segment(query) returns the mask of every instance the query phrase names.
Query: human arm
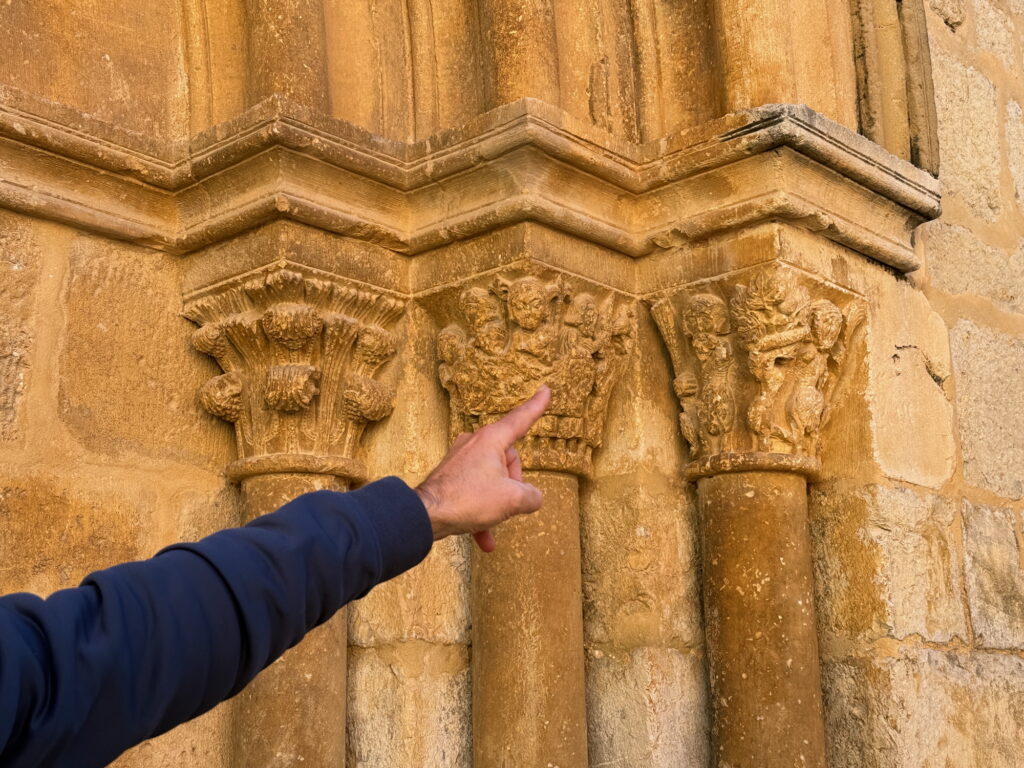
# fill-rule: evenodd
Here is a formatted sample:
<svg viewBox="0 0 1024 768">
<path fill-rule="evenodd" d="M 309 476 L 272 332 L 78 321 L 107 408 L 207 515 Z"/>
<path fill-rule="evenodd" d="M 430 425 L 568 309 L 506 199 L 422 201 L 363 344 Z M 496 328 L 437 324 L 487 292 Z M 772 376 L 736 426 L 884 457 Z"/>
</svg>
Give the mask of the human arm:
<svg viewBox="0 0 1024 768">
<path fill-rule="evenodd" d="M 238 692 L 253 676 L 347 602 L 419 562 L 429 551 L 432 535 L 429 519 L 417 495 L 397 478 L 388 478 L 346 495 L 324 491 L 303 496 L 240 529 L 224 530 L 199 542 L 172 546 L 150 560 L 125 564 L 92 574 L 76 589 L 63 590 L 44 600 L 30 594 L 0 597 L 0 764 L 7 766 L 102 766 L 132 745 L 198 715 Z"/>
<path fill-rule="evenodd" d="M 344 604 L 423 559 L 435 539 L 458 533 L 481 532 L 514 514 L 532 511 L 540 506 L 539 491 L 523 483 L 513 443 L 543 411 L 549 395 L 541 396 L 473 436 L 462 439 L 416 494 L 397 478 L 388 478 L 346 495 L 323 491 L 303 496 L 242 528 L 222 531 L 197 543 L 174 545 L 147 561 L 121 565 L 88 576 L 77 589 L 62 590 L 45 600 L 25 593 L 0 598 L 0 764 L 9 768 L 44 766 L 86 768 L 105 765 L 127 748 L 202 713 L 236 693 L 261 670 Z"/>
</svg>

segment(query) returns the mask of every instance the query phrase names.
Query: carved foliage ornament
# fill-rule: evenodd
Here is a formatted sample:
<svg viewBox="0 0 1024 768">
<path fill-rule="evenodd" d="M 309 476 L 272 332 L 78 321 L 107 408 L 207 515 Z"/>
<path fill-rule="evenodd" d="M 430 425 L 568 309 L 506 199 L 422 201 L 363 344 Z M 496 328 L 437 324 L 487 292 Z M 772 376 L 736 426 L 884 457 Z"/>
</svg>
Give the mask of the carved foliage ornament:
<svg viewBox="0 0 1024 768">
<path fill-rule="evenodd" d="M 394 393 L 373 376 L 395 352 L 395 339 L 389 329 L 401 315 L 405 303 L 395 298 L 346 284 L 337 278 L 285 263 L 263 272 L 247 276 L 187 301 L 184 315 L 201 326 L 193 335 L 193 346 L 216 359 L 225 373 L 206 382 L 199 397 L 207 411 L 235 424 L 239 458 L 227 471 L 235 479 L 262 471 L 322 471 L 358 479 L 365 473 L 356 457 L 359 440 L 367 422 L 383 419 L 392 410 Z"/>
<path fill-rule="evenodd" d="M 669 349 L 676 373 L 674 387 L 682 407 L 680 426 L 695 461 L 723 454 L 758 452 L 816 458 L 820 433 L 830 415 L 833 394 L 840 377 L 852 334 L 864 319 L 861 302 L 848 300 L 845 309 L 821 295 L 823 288 L 783 266 L 756 269 L 748 280 L 733 278 L 706 285 L 703 289 L 661 299 L 653 305 L 652 312 Z"/>
<path fill-rule="evenodd" d="M 618 305 L 611 295 L 601 300 L 591 293 L 573 291 L 562 277 L 547 279 L 530 274 L 513 277 L 498 277 L 488 288 L 477 285 L 463 289 L 456 304 L 460 321 L 444 329 L 437 340 L 441 382 L 450 394 L 453 435 L 493 422 L 533 394 L 542 383 L 552 388 L 552 404 L 519 447 L 525 468 L 588 473 L 592 449 L 600 445 L 609 395 L 621 371 L 635 335 L 635 314 L 631 305 Z"/>
</svg>

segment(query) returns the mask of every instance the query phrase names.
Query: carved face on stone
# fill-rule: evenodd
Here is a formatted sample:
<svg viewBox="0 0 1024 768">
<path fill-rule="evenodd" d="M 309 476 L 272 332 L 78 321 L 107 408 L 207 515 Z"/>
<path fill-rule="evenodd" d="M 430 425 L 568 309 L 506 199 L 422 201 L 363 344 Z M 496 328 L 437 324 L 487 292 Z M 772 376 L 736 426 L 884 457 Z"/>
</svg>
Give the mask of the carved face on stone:
<svg viewBox="0 0 1024 768">
<path fill-rule="evenodd" d="M 700 294 L 691 299 L 683 315 L 684 326 L 687 333 L 691 337 L 701 334 L 725 335 L 731 331 L 729 316 L 725 302 L 718 297 L 710 294 Z"/>
<path fill-rule="evenodd" d="M 827 350 L 835 346 L 840 334 L 843 322 L 843 317 L 841 312 L 835 304 L 826 300 L 819 300 L 812 304 L 809 311 L 809 324 L 812 338 L 816 347 L 821 350 Z"/>
<path fill-rule="evenodd" d="M 538 279 L 534 277 L 525 277 L 511 283 L 508 287 L 508 300 L 510 316 L 519 326 L 527 330 L 536 330 L 547 320 L 550 314 L 550 304 L 552 297 L 547 287 Z"/>
<path fill-rule="evenodd" d="M 594 338 L 597 332 L 598 308 L 594 297 L 588 294 L 580 294 L 575 297 L 570 305 L 565 317 L 565 324 L 578 327 L 581 334 L 588 338 Z"/>
<path fill-rule="evenodd" d="M 489 323 L 501 322 L 501 310 L 498 300 L 487 290 L 480 287 L 470 287 L 463 292 L 460 297 L 460 307 L 469 325 L 474 331 L 479 333 Z"/>
<path fill-rule="evenodd" d="M 476 337 L 477 345 L 480 349 L 489 354 L 495 355 L 504 349 L 507 341 L 507 330 L 505 324 L 499 321 L 492 321 L 483 326 L 477 333 Z"/>
</svg>

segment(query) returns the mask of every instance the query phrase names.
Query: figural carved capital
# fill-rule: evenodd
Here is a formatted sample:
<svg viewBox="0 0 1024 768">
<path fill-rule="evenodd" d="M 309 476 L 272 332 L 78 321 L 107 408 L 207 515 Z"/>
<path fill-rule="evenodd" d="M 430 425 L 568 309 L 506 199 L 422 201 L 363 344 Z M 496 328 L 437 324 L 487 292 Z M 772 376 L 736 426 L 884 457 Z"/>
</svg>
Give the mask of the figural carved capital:
<svg viewBox="0 0 1024 768">
<path fill-rule="evenodd" d="M 272 267 L 248 274 L 187 297 L 184 315 L 201 327 L 192 335 L 194 348 L 215 358 L 225 373 L 208 380 L 199 393 L 200 403 L 212 414 L 235 424 L 239 458 L 226 471 L 232 480 L 270 472 L 310 472 L 332 474 L 358 481 L 366 475 L 358 454 L 358 444 L 366 423 L 387 417 L 393 406 L 394 393 L 373 376 L 396 351 L 395 337 L 390 329 L 401 315 L 405 303 L 398 298 L 349 283 L 338 277 L 281 261 Z"/>
<path fill-rule="evenodd" d="M 456 322 L 443 329 L 437 340 L 440 379 L 450 396 L 453 435 L 473 430 L 494 421 L 531 396 L 542 383 L 552 389 L 551 405 L 518 447 L 525 468 L 585 474 L 589 473 L 592 452 L 601 442 L 609 396 L 631 350 L 635 334 L 635 312 L 632 305 L 608 295 L 574 289 L 562 275 L 543 275 L 509 271 L 483 284 L 475 284 L 461 290 L 455 303 Z"/>
<path fill-rule="evenodd" d="M 706 282 L 656 300 L 651 310 L 667 346 L 675 369 L 674 389 L 681 405 L 680 428 L 691 452 L 690 478 L 730 471 L 770 469 L 797 471 L 814 477 L 820 466 L 818 451 L 821 431 L 833 412 L 835 389 L 842 376 L 852 335 L 864 320 L 863 302 L 786 265 L 772 264 Z"/>
</svg>

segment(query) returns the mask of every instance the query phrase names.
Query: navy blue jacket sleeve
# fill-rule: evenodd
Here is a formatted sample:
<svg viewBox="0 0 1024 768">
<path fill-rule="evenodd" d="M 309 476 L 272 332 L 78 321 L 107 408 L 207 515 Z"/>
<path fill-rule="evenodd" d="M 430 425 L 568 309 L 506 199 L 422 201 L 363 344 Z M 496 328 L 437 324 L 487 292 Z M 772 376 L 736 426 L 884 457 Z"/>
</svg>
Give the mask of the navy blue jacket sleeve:
<svg viewBox="0 0 1024 768">
<path fill-rule="evenodd" d="M 126 749 L 198 715 L 237 693 L 261 670 L 347 602 L 366 594 L 373 586 L 412 567 L 424 558 L 433 544 L 429 520 L 417 494 L 397 478 L 387 478 L 350 493 L 323 491 L 307 494 L 241 528 L 222 531 L 199 542 L 173 545 L 149 560 L 120 565 L 88 576 L 78 588 L 59 591 L 45 600 L 25 593 L 0 597 L 0 765 L 9 768 L 46 766 L 84 768 L 106 765 Z"/>
</svg>

